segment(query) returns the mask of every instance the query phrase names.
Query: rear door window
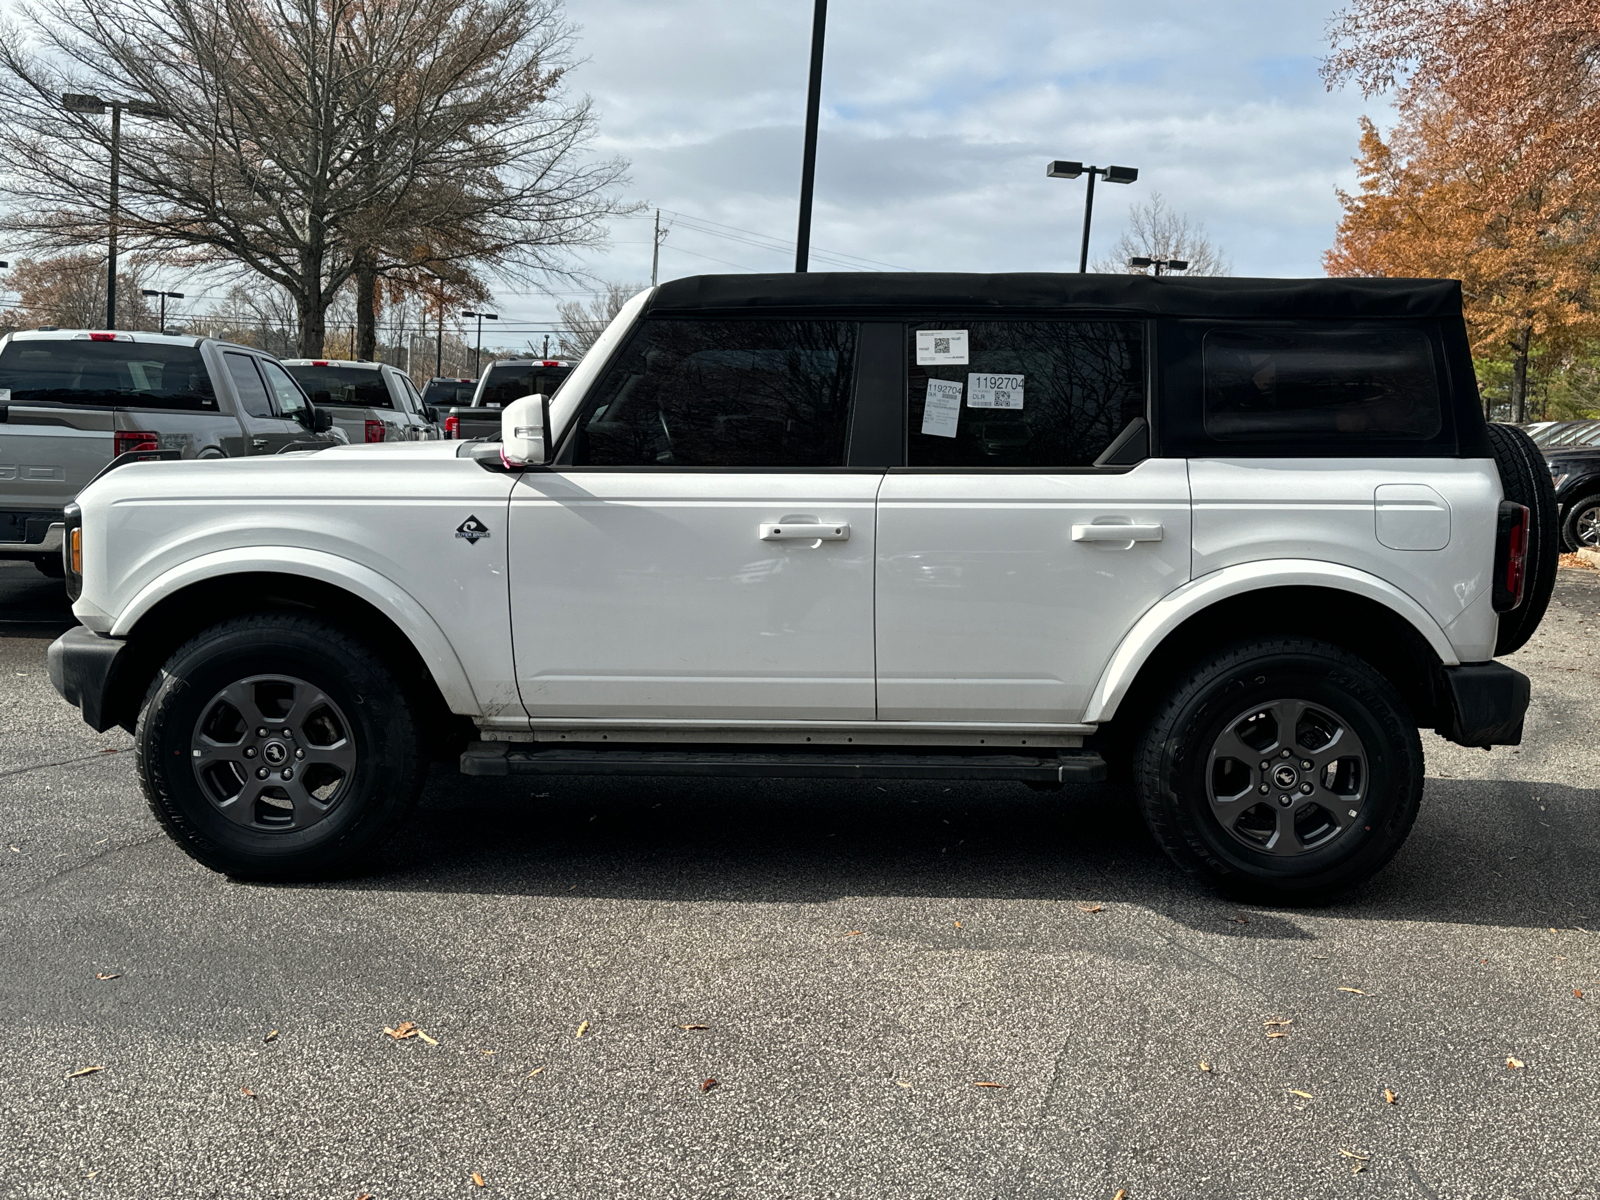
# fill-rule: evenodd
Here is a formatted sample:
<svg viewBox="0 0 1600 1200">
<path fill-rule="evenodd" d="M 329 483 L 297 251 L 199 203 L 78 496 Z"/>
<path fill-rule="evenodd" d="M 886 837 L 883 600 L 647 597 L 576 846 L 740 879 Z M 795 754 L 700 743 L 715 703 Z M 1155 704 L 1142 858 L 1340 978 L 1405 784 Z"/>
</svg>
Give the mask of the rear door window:
<svg viewBox="0 0 1600 1200">
<path fill-rule="evenodd" d="M 1428 440 L 1439 434 L 1442 422 L 1440 389 L 1431 339 L 1421 329 L 1370 325 L 1341 327 L 1213 328 L 1203 340 L 1204 432 L 1221 441 L 1386 440 Z"/>
<path fill-rule="evenodd" d="M 951 468 L 1078 468 L 1090 466 L 1132 422 L 1146 415 L 1144 324 L 1134 321 L 1004 320 L 968 321 L 954 317 L 913 326 L 908 337 L 908 466 Z"/>
<path fill-rule="evenodd" d="M 200 351 L 192 346 L 141 344 L 133 341 L 15 340 L 0 350 L 0 390 L 10 389 L 13 405 L 60 405 L 168 409 L 217 413 L 217 397 Z"/>
<path fill-rule="evenodd" d="M 844 465 L 857 331 L 854 322 L 791 320 L 662 320 L 645 321 L 606 371 L 578 419 L 571 460 L 574 465 L 693 467 L 828 467 Z"/>
<path fill-rule="evenodd" d="M 393 403 L 381 370 L 356 367 L 322 366 L 291 364 L 285 367 L 309 396 L 314 404 L 374 408 L 393 408 Z"/>
<path fill-rule="evenodd" d="M 275 416 L 268 391 L 255 365 L 255 358 L 250 355 L 226 351 L 224 358 L 236 391 L 246 413 L 257 418 L 270 418 Z"/>
</svg>

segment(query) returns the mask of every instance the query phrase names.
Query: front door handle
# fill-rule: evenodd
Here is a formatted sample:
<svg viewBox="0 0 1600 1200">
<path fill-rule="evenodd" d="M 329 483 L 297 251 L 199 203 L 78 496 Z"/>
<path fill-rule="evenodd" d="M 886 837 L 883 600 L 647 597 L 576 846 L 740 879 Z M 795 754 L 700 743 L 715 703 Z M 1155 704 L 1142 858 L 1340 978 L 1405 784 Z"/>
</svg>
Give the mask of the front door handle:
<svg viewBox="0 0 1600 1200">
<path fill-rule="evenodd" d="M 1147 541 L 1162 541 L 1165 530 L 1161 524 L 1133 524 L 1095 523 L 1091 524 L 1074 524 L 1071 528 L 1072 539 L 1076 542 L 1114 542 L 1125 543 Z"/>
<path fill-rule="evenodd" d="M 256 436 L 252 438 L 252 443 L 255 447 L 260 448 L 267 446 L 269 439 L 263 436 Z"/>
<path fill-rule="evenodd" d="M 771 541 L 780 540 L 838 541 L 849 540 L 851 526 L 847 523 L 784 523 L 764 523 L 759 526 L 761 540 Z"/>
</svg>

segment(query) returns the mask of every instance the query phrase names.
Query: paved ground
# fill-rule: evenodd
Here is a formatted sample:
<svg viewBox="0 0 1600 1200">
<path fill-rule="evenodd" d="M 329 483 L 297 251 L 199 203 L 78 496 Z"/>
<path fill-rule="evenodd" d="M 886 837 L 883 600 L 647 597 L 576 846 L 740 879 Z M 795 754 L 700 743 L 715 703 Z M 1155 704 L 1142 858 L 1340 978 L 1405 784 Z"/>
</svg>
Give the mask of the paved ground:
<svg viewBox="0 0 1600 1200">
<path fill-rule="evenodd" d="M 66 617 L 56 588 L 23 565 L 0 572 L 0 947 L 0 1196 L 165 1198 L 700 1197 L 1201 1197 L 1600 1197 L 1600 749 L 1600 575 L 1564 570 L 1551 619 L 1515 662 L 1536 684 L 1524 749 L 1468 752 L 1428 737 L 1429 779 L 1422 819 L 1400 859 L 1356 897 L 1312 912 L 1241 909 L 1194 888 L 1165 863 L 1114 793 L 1035 794 L 1017 785 L 971 786 L 569 782 L 547 788 L 435 774 L 415 825 L 381 873 L 331 887 L 236 885 L 195 865 L 158 834 L 135 789 L 125 734 L 93 735 L 48 689 L 43 651 Z M 380 1032 L 413 1020 L 438 1044 Z"/>
</svg>

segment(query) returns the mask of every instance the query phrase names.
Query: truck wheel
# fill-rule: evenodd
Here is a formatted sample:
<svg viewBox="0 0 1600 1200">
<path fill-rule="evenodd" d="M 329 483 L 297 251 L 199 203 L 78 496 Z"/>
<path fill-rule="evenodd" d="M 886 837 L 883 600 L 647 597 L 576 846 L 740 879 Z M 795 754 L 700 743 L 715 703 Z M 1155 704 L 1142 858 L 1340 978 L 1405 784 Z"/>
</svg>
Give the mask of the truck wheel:
<svg viewBox="0 0 1600 1200">
<path fill-rule="evenodd" d="M 1527 434 L 1514 426 L 1491 423 L 1486 427 L 1506 499 L 1527 506 L 1530 512 L 1523 601 L 1517 608 L 1500 614 L 1494 655 L 1507 655 L 1522 647 L 1535 632 L 1547 609 L 1557 575 L 1561 535 L 1553 486 L 1543 454 Z"/>
<path fill-rule="evenodd" d="M 180 647 L 159 671 L 140 712 L 135 733 L 138 768 L 146 799 L 160 824 L 189 855 L 210 868 L 242 879 L 275 880 L 324 877 L 353 871 L 399 828 L 420 790 L 425 771 L 412 706 L 395 674 L 372 650 L 343 630 L 306 616 L 264 612 L 223 621 Z"/>
<path fill-rule="evenodd" d="M 1399 850 L 1417 815 L 1423 783 L 1423 755 L 1414 721 L 1392 686 L 1367 663 L 1332 645 L 1298 636 L 1250 641 L 1215 656 L 1188 673 L 1157 707 L 1137 750 L 1134 765 L 1136 789 L 1148 827 L 1162 848 L 1189 873 L 1221 891 L 1268 903 L 1318 903 L 1371 877 Z"/>
<path fill-rule="evenodd" d="M 1600 494 L 1580 497 L 1569 505 L 1562 526 L 1562 538 L 1565 550 L 1574 551 L 1579 549 L 1600 547 Z"/>
</svg>

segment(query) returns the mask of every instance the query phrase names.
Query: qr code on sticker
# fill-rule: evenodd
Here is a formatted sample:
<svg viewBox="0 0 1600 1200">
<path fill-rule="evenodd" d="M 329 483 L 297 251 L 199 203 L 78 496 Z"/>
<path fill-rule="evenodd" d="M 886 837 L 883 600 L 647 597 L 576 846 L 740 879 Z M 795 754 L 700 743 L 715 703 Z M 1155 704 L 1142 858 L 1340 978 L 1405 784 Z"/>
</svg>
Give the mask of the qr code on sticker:
<svg viewBox="0 0 1600 1200">
<path fill-rule="evenodd" d="M 934 354 L 949 354 L 951 351 L 951 339 L 948 337 L 934 337 L 933 342 Z"/>
</svg>

